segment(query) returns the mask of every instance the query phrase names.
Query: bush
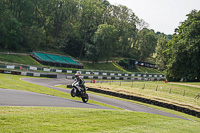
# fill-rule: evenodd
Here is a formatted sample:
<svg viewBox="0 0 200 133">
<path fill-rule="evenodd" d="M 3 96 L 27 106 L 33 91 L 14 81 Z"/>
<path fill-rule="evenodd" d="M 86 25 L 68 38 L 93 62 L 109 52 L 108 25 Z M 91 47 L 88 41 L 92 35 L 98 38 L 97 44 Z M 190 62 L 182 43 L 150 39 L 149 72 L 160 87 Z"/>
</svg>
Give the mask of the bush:
<svg viewBox="0 0 200 133">
<path fill-rule="evenodd" d="M 118 64 L 123 67 L 126 68 L 128 68 L 129 65 L 130 64 L 123 59 L 120 59 Z"/>
</svg>

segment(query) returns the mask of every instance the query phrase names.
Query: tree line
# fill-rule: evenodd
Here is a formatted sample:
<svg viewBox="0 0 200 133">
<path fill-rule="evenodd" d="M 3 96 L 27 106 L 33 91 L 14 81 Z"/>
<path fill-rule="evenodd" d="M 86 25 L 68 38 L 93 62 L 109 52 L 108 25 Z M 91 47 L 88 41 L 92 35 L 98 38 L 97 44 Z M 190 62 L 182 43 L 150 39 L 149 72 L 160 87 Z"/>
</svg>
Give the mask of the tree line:
<svg viewBox="0 0 200 133">
<path fill-rule="evenodd" d="M 132 10 L 122 5 L 112 5 L 106 0 L 33 0 L 1 0 L 0 3 L 0 45 L 1 49 L 10 50 L 25 50 L 29 51 L 36 50 L 53 50 L 55 49 L 63 51 L 72 56 L 79 58 L 84 57 L 91 61 L 96 62 L 102 58 L 109 60 L 111 56 L 129 57 L 141 60 L 151 56 L 155 49 L 157 38 L 155 32 L 152 30 L 147 28 L 148 24 L 143 20 L 137 17 Z"/>
<path fill-rule="evenodd" d="M 60 50 L 76 58 L 86 58 L 94 63 L 98 62 L 101 58 L 108 60 L 114 56 L 136 59 L 141 61 L 153 55 L 155 62 L 160 69 L 165 70 L 166 75 L 169 80 L 174 81 L 184 80 L 189 81 L 199 80 L 200 74 L 200 50 L 200 12 L 195 10 L 188 14 L 188 18 L 176 28 L 173 36 L 158 32 L 148 28 L 148 24 L 137 16 L 135 14 L 132 10 L 122 5 L 112 5 L 106 0 L 26 0 L 0 0 L 0 49 L 7 50 L 17 51 L 15 50 L 31 51 L 35 50 L 46 51 Z"/>
<path fill-rule="evenodd" d="M 160 35 L 158 39 L 157 44 L 154 55 L 156 62 L 160 69 L 164 69 L 166 74 L 169 81 L 199 81 L 200 79 L 200 11 L 194 10 L 187 14 L 187 19 L 183 22 L 181 22 L 180 27 L 176 28 L 171 40 L 170 40 L 161 34 Z"/>
</svg>

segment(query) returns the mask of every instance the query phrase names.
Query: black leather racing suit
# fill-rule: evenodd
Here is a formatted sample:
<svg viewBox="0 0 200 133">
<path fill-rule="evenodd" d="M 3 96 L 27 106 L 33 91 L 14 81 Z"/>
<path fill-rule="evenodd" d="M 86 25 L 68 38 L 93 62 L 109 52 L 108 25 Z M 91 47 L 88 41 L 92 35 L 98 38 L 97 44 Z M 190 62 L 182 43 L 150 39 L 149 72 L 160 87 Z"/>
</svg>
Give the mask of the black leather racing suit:
<svg viewBox="0 0 200 133">
<path fill-rule="evenodd" d="M 74 84 L 78 82 L 79 85 L 84 88 L 84 92 L 85 90 L 85 84 L 84 86 L 85 82 L 82 78 L 76 77 L 75 76 L 74 83 Z"/>
</svg>

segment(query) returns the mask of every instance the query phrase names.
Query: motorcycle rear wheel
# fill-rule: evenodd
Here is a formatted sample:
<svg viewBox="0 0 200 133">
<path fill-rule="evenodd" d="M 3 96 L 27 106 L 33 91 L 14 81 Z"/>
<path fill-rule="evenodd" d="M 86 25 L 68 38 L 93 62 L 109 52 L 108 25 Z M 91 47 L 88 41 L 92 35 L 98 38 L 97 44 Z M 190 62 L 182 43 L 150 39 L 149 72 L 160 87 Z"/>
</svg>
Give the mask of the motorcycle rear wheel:
<svg viewBox="0 0 200 133">
<path fill-rule="evenodd" d="M 85 103 L 87 103 L 89 99 L 89 97 L 87 93 L 86 93 L 84 97 L 82 97 L 82 101 Z"/>
<path fill-rule="evenodd" d="M 71 96 L 73 97 L 77 96 L 76 95 L 74 87 L 71 91 Z"/>
</svg>

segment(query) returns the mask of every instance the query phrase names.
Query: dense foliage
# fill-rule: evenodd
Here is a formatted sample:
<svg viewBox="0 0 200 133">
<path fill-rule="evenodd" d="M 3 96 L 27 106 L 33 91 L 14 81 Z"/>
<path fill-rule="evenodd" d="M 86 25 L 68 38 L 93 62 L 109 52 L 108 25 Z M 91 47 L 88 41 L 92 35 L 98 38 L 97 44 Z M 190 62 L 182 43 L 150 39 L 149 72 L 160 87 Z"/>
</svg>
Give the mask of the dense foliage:
<svg viewBox="0 0 200 133">
<path fill-rule="evenodd" d="M 18 50 L 29 51 L 38 50 L 42 51 L 53 50 L 61 51 L 80 59 L 80 58 L 84 57 L 93 62 L 93 63 L 97 62 L 101 59 L 109 60 L 113 56 L 133 58 L 139 60 L 144 60 L 154 54 L 155 60 L 157 65 L 161 70 L 165 69 L 166 75 L 169 80 L 178 81 L 183 80 L 190 81 L 199 80 L 200 76 L 200 11 L 195 10 L 188 14 L 188 18 L 176 29 L 173 36 L 163 34 L 159 32 L 155 33 L 152 29 L 148 29 L 148 24 L 136 16 L 132 10 L 122 5 L 112 5 L 106 0 L 26 0 L 0 0 L 0 50 Z"/>
<path fill-rule="evenodd" d="M 0 0 L 0 48 L 4 50 L 13 50 L 11 51 L 20 50 L 26 51 L 41 50 L 39 51 L 48 50 L 59 50 L 78 58 L 85 57 L 90 61 L 97 62 L 101 58 L 108 60 L 111 56 L 130 57 L 143 60 L 151 55 L 154 51 L 156 44 L 156 37 L 154 31 L 147 28 L 147 24 L 136 16 L 130 8 L 129 10 L 126 6 L 118 5 L 111 5 L 107 0 L 33 0 Z"/>
<path fill-rule="evenodd" d="M 181 81 L 179 80 L 188 81 L 199 81 L 200 77 L 200 11 L 193 10 L 190 14 L 187 15 L 188 18 L 176 29 L 174 34 L 172 38 L 173 39 L 169 41 L 167 37 L 162 35 L 159 36 L 158 43 L 156 49 L 155 55 L 156 59 L 156 62 L 160 68 L 165 69 L 166 69 L 167 78 L 172 81 Z"/>
</svg>

